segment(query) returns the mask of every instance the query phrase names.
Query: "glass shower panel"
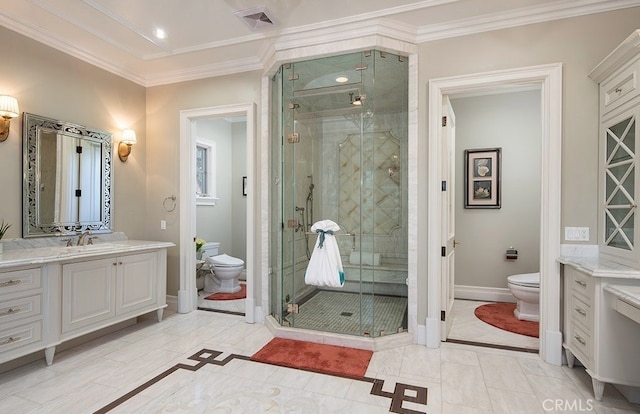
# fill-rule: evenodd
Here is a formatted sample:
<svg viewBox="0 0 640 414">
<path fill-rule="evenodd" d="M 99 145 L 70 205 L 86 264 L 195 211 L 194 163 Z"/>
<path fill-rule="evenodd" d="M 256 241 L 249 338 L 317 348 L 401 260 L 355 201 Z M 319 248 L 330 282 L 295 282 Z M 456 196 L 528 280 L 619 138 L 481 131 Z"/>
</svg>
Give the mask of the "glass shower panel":
<svg viewBox="0 0 640 414">
<path fill-rule="evenodd" d="M 270 276 L 270 312 L 279 324 L 283 324 L 285 306 L 284 280 L 282 276 L 284 249 L 282 225 L 283 221 L 281 208 L 283 200 L 282 181 L 284 163 L 283 154 L 282 108 L 282 80 L 283 72 L 281 67 L 273 78 L 272 86 L 274 91 L 279 91 L 279 93 L 271 93 L 270 107 L 276 110 L 271 110 L 272 140 L 271 150 L 270 181 L 270 208 L 273 214 L 269 224 L 271 245 L 280 247 L 270 249 L 270 261 L 272 272 Z"/>
<path fill-rule="evenodd" d="M 271 200 L 272 233 L 271 242 L 272 260 L 272 314 L 284 326 L 372 337 L 397 332 L 406 326 L 407 291 L 406 286 L 407 256 L 406 204 L 407 64 L 402 57 L 375 51 L 366 51 L 342 56 L 334 56 L 284 65 L 274 78 L 272 108 L 274 126 L 272 142 L 272 186 L 279 192 Z M 332 220 L 342 228 L 336 236 L 342 259 L 346 282 L 341 288 L 306 285 L 304 277 L 317 237 L 309 228 L 318 220 Z"/>
</svg>

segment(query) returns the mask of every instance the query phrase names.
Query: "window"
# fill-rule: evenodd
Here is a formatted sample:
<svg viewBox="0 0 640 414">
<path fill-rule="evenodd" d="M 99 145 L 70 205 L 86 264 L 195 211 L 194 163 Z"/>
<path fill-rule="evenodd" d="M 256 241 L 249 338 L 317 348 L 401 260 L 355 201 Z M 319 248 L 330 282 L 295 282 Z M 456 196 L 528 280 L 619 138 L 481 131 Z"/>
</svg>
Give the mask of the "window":
<svg viewBox="0 0 640 414">
<path fill-rule="evenodd" d="M 195 173 L 196 179 L 196 203 L 199 205 L 215 205 L 216 198 L 215 173 L 215 143 L 207 141 L 197 140 L 196 147 Z"/>
</svg>

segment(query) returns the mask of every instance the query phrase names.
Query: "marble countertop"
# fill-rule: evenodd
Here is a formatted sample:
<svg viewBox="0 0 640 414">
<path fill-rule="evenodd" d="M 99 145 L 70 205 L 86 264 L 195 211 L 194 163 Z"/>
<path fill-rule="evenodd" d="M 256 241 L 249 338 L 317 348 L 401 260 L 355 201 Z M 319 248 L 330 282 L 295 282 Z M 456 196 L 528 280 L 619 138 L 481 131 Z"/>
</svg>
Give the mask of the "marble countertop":
<svg viewBox="0 0 640 414">
<path fill-rule="evenodd" d="M 18 266 L 36 264 L 42 264 L 54 262 L 67 262 L 76 261 L 79 259 L 118 254 L 173 247 L 175 244 L 171 242 L 154 241 L 132 240 L 116 240 L 81 246 L 49 246 L 26 248 L 4 249 L 0 256 L 0 269 Z"/>
<path fill-rule="evenodd" d="M 640 269 L 635 268 L 622 264 L 610 259 L 602 257 L 590 256 L 585 257 L 579 256 L 560 256 L 558 260 L 561 264 L 572 266 L 579 271 L 593 277 L 610 278 L 617 278 L 640 279 Z"/>
<path fill-rule="evenodd" d="M 606 285 L 604 289 L 619 298 L 623 301 L 636 308 L 640 309 L 640 286 L 633 286 L 611 285 Z"/>
</svg>

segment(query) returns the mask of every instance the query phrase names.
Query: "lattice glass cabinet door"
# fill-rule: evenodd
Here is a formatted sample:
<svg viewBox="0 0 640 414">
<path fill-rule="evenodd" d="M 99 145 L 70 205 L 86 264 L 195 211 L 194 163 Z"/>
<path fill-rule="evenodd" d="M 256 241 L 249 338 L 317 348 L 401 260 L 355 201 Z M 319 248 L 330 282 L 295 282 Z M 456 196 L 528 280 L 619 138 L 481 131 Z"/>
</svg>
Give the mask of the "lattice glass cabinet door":
<svg viewBox="0 0 640 414">
<path fill-rule="evenodd" d="M 635 113 L 627 114 L 616 118 L 604 126 L 604 157 L 604 245 L 609 248 L 620 249 L 629 253 L 634 252 L 635 248 L 636 224 L 636 175 L 637 171 L 636 120 Z"/>
</svg>

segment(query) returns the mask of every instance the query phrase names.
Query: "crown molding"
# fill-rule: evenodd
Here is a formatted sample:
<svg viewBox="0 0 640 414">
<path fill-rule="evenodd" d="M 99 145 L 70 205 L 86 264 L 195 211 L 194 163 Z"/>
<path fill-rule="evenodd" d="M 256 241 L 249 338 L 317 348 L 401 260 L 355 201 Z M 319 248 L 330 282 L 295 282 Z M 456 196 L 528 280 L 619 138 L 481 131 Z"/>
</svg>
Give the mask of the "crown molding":
<svg viewBox="0 0 640 414">
<path fill-rule="evenodd" d="M 207 70 L 198 72 L 203 76 L 217 76 L 262 69 L 273 71 L 273 62 L 293 61 L 302 57 L 327 55 L 338 51 L 347 52 L 360 44 L 360 48 L 373 46 L 369 37 L 379 38 L 417 44 L 429 41 L 555 20 L 639 6 L 640 0 L 568 0 L 540 6 L 524 8 L 511 12 L 467 18 L 445 24 L 417 27 L 401 23 L 389 18 L 376 18 L 376 12 L 312 25 L 302 26 L 281 31 L 278 37 L 262 36 L 271 40 L 255 58 L 262 64 L 246 64 L 241 61 L 228 64 L 210 65 Z M 162 84 L 197 79 L 191 76 L 182 76 L 175 72 L 178 77 L 162 76 Z M 423 7 L 432 6 L 439 2 L 428 1 L 419 3 Z M 351 47 L 340 46 L 341 41 L 348 43 Z M 412 10 L 416 10 L 415 4 L 406 6 Z M 297 53 L 294 49 L 310 49 Z M 382 46 L 377 40 L 373 40 L 376 46 Z M 353 43 L 354 39 L 362 39 L 362 42 Z M 397 8 L 397 13 L 408 10 Z M 149 83 L 155 85 L 160 84 L 154 81 Z M 256 36 L 250 36 L 251 40 L 255 40 Z M 414 51 L 405 51 L 408 55 Z"/>
<path fill-rule="evenodd" d="M 113 64 L 109 61 L 80 48 L 74 47 L 49 32 L 37 27 L 33 27 L 18 17 L 0 9 L 0 25 L 5 27 L 32 40 L 53 48 L 73 57 L 135 83 L 144 86 L 145 82 L 144 76 L 129 70 L 121 66 Z"/>
<path fill-rule="evenodd" d="M 181 70 L 161 73 L 154 75 L 146 76 L 144 86 L 149 87 L 182 82 L 235 74 L 263 69 L 263 64 L 256 56 L 251 58 L 241 59 L 225 62 L 221 64 L 216 64 L 206 65 L 190 68 L 186 70 Z"/>
<path fill-rule="evenodd" d="M 381 35 L 396 39 L 400 41 L 415 43 L 416 38 L 415 34 L 417 28 L 409 25 L 403 25 L 395 21 L 387 19 L 377 19 L 347 23 L 294 34 L 285 34 L 274 40 L 274 48 L 279 51 L 333 43 L 373 35 Z"/>
<path fill-rule="evenodd" d="M 627 8 L 640 6 L 640 1 L 636 0 L 565 0 L 567 1 L 552 2 L 542 5 L 523 8 L 508 12 L 504 12 L 453 21 L 441 24 L 423 26 L 418 29 L 415 42 L 420 43 L 436 40 L 509 28 L 550 21 Z"/>
<path fill-rule="evenodd" d="M 632 57 L 640 53 L 640 29 L 635 31 L 608 55 L 587 75 L 596 82 L 599 83 L 617 70 Z"/>
</svg>

